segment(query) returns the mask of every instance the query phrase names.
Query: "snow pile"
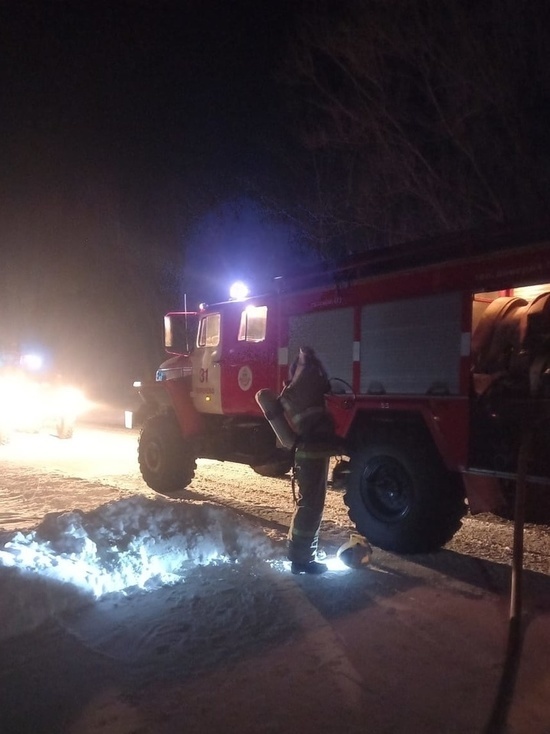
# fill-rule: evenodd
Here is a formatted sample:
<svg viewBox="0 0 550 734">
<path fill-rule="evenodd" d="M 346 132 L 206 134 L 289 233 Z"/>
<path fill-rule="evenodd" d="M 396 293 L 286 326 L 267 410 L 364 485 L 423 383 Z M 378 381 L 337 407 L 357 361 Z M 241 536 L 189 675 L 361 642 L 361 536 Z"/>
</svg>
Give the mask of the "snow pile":
<svg viewBox="0 0 550 734">
<path fill-rule="evenodd" d="M 57 612 L 80 606 L 109 593 L 121 592 L 126 594 L 137 589 L 152 589 L 184 579 L 187 572 L 199 566 L 247 561 L 263 563 L 277 556 L 277 551 L 260 529 L 247 522 L 234 511 L 205 503 L 195 502 L 174 502 L 161 498 L 149 499 L 139 495 L 126 499 L 109 503 L 87 513 L 76 511 L 50 514 L 31 532 L 10 534 L 0 546 L 0 614 L 4 620 L 11 619 L 17 631 L 34 626 Z M 0 635 L 14 634 L 14 629 L 9 626 Z"/>
</svg>

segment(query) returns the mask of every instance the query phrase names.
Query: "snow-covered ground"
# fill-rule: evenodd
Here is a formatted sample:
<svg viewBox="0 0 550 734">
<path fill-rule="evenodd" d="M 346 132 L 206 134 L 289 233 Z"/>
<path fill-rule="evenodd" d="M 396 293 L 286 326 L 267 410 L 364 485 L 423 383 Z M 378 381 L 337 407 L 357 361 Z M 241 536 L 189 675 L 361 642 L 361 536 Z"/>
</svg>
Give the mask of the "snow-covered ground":
<svg viewBox="0 0 550 734">
<path fill-rule="evenodd" d="M 489 519 L 470 520 L 443 553 L 404 560 L 375 550 L 371 565 L 361 572 L 335 566 L 322 578 L 292 577 L 285 559 L 285 533 L 293 503 L 288 479 L 268 480 L 239 465 L 200 461 L 197 477 L 179 499 L 160 498 L 145 487 L 136 469 L 136 432 L 114 427 L 111 431 L 82 427 L 69 442 L 46 435 L 17 437 L 11 447 L 3 447 L 0 493 L 0 728 L 1 734 L 48 733 L 162 734 L 215 731 L 277 734 L 281 732 L 424 732 L 428 734 L 481 732 L 495 698 L 505 646 L 511 525 Z M 547 734 L 550 729 L 550 677 L 546 669 L 550 645 L 550 557 L 547 531 L 529 527 L 526 534 L 527 597 L 530 619 L 517 695 L 510 716 L 510 734 Z M 340 492 L 329 491 L 321 543 L 331 558 L 351 531 Z"/>
<path fill-rule="evenodd" d="M 280 550 L 275 548 L 258 527 L 238 516 L 235 511 L 202 502 L 171 502 L 167 500 L 136 495 L 101 505 L 90 511 L 75 510 L 48 514 L 33 530 L 4 533 L 0 540 L 0 564 L 5 580 L 10 577 L 14 585 L 0 600 L 0 615 L 4 622 L 0 631 L 0 640 L 36 626 L 50 616 L 73 607 L 77 608 L 110 595 L 122 594 L 128 596 L 140 590 L 148 591 L 188 581 L 191 572 L 198 578 L 202 569 L 215 567 L 218 573 L 224 573 L 224 566 L 257 567 L 258 574 L 265 563 L 284 568 Z M 220 599 L 214 594 L 205 596 L 214 604 Z M 207 580 L 212 575 L 209 570 L 204 576 Z"/>
</svg>

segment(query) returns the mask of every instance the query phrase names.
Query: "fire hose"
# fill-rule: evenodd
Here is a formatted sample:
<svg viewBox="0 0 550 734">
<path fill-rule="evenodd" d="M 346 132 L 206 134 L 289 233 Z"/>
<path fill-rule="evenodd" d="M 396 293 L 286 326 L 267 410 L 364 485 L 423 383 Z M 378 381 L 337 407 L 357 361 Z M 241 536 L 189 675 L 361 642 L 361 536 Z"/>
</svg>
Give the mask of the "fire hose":
<svg viewBox="0 0 550 734">
<path fill-rule="evenodd" d="M 514 506 L 513 549 L 512 554 L 508 632 L 506 652 L 497 695 L 484 734 L 499 734 L 505 730 L 508 713 L 513 697 L 520 661 L 523 641 L 522 606 L 523 563 L 524 551 L 524 528 L 527 475 L 534 433 L 533 422 L 526 416 L 523 422 L 520 445 L 518 452 L 516 488 Z"/>
</svg>

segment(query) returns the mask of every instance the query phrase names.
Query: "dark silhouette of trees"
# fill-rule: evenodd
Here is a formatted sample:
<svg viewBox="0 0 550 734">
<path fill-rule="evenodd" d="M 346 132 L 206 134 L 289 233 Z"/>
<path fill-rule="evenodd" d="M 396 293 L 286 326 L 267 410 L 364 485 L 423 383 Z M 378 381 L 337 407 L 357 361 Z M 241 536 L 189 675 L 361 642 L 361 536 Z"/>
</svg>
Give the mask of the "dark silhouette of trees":
<svg viewBox="0 0 550 734">
<path fill-rule="evenodd" d="M 282 75 L 289 92 L 291 116 L 304 149 L 294 171 L 296 189 L 302 192 L 300 211 L 292 209 L 316 239 L 318 248 L 333 253 L 395 243 L 427 235 L 486 225 L 532 220 L 545 214 L 550 161 L 550 47 L 548 41 L 550 6 L 543 0 L 361 0 L 326 2 L 306 2 Z"/>
</svg>

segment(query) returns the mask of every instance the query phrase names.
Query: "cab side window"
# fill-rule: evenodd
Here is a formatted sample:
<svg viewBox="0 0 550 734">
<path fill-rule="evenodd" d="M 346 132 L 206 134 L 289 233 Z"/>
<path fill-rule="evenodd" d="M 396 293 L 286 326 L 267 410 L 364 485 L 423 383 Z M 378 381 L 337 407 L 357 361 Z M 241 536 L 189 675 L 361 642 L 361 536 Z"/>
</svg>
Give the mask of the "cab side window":
<svg viewBox="0 0 550 734">
<path fill-rule="evenodd" d="M 238 338 L 239 341 L 255 342 L 260 342 L 265 340 L 266 333 L 267 313 L 267 306 L 248 306 L 241 314 Z"/>
<path fill-rule="evenodd" d="M 210 314 L 201 319 L 198 335 L 197 343 L 199 347 L 215 347 L 219 345 L 220 341 L 220 313 L 215 314 Z"/>
</svg>

